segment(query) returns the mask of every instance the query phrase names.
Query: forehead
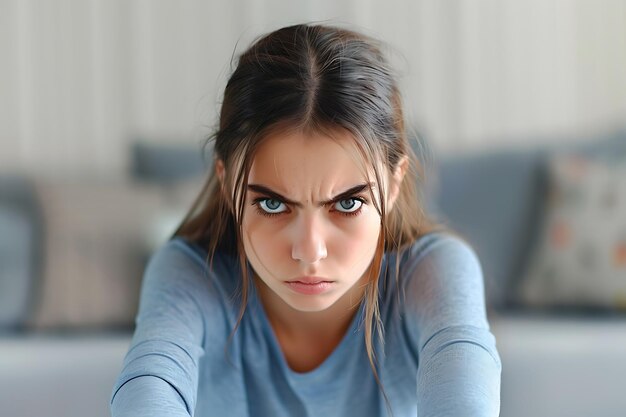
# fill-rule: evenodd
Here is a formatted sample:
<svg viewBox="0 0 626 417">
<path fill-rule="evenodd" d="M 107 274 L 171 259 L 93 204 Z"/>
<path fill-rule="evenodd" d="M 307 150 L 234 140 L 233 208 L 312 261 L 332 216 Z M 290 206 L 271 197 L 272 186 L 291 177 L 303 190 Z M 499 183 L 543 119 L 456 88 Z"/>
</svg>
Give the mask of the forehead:
<svg viewBox="0 0 626 417">
<path fill-rule="evenodd" d="M 346 131 L 339 131 L 331 137 L 320 133 L 307 133 L 288 131 L 271 134 L 263 141 L 254 156 L 248 182 L 267 186 L 292 196 L 302 196 L 307 193 L 313 197 L 331 193 L 342 188 L 348 188 L 355 185 L 373 181 L 374 176 L 372 163 L 364 159 L 358 149 L 354 138 Z"/>
</svg>

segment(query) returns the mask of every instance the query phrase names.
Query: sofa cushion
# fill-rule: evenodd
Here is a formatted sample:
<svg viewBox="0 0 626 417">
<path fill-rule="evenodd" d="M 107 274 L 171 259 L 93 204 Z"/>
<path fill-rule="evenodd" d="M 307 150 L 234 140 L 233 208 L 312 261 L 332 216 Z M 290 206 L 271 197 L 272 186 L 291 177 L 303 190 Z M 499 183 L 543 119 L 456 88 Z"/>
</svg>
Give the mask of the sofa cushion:
<svg viewBox="0 0 626 417">
<path fill-rule="evenodd" d="M 539 151 L 509 150 L 499 150 L 492 152 L 441 158 L 437 165 L 434 211 L 439 219 L 463 235 L 475 248 L 483 266 L 487 302 L 490 306 L 498 308 L 504 307 L 514 298 L 511 292 L 522 275 L 539 216 L 541 190 L 543 186 L 543 153 Z"/>
<path fill-rule="evenodd" d="M 138 296 L 145 263 L 150 252 L 158 243 L 153 242 L 154 228 L 162 221 L 163 213 L 169 213 L 173 208 L 189 206 L 194 193 L 179 193 L 180 189 L 136 182 L 84 180 L 77 182 L 48 181 L 40 178 L 36 184 L 38 196 L 41 201 L 45 226 L 44 266 L 38 301 L 29 322 L 30 326 L 36 329 L 126 327 L 132 326 L 137 309 Z"/>
</svg>

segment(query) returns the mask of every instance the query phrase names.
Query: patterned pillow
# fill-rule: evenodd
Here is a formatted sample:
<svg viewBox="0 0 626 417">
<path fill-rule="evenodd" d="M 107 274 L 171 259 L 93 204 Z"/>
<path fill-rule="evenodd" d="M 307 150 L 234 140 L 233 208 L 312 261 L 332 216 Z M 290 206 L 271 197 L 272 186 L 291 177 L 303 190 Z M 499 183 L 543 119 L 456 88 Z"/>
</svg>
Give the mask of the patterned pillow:
<svg viewBox="0 0 626 417">
<path fill-rule="evenodd" d="M 601 159 L 569 154 L 552 157 L 548 165 L 548 193 L 544 225 L 540 232 L 538 244 L 529 264 L 528 274 L 521 287 L 521 297 L 524 303 L 533 306 L 556 307 L 569 307 L 626 308 L 626 159 Z"/>
</svg>

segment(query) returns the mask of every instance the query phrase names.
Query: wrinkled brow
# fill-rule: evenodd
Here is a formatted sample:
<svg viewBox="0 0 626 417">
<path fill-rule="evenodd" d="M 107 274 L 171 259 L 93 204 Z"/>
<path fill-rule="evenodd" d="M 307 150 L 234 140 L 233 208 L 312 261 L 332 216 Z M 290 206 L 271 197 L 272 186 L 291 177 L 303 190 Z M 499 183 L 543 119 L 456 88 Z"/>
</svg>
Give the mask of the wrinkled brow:
<svg viewBox="0 0 626 417">
<path fill-rule="evenodd" d="M 344 199 L 347 199 L 366 190 L 373 190 L 376 185 L 372 182 L 368 183 L 365 183 L 354 186 L 340 193 L 328 200 L 321 201 L 316 204 L 319 206 L 323 206 L 340 201 Z M 257 184 L 248 184 L 247 188 L 251 191 L 269 196 L 270 198 L 279 200 L 285 203 L 298 207 L 303 207 L 302 203 L 291 200 L 283 196 L 277 192 L 263 185 Z"/>
</svg>

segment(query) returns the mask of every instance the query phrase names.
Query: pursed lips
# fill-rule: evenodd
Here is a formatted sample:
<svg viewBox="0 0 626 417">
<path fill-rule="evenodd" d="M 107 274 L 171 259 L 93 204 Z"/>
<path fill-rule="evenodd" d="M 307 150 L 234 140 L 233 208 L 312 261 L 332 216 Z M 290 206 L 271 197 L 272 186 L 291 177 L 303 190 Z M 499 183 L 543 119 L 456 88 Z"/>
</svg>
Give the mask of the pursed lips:
<svg viewBox="0 0 626 417">
<path fill-rule="evenodd" d="M 290 282 L 294 283 L 297 282 L 299 283 L 313 285 L 318 284 L 324 282 L 335 282 L 321 277 L 310 277 L 306 276 L 304 277 L 299 277 L 295 279 L 286 281 L 286 282 Z"/>
</svg>

